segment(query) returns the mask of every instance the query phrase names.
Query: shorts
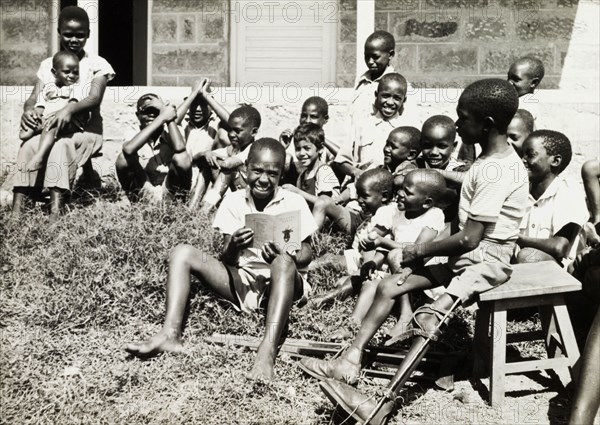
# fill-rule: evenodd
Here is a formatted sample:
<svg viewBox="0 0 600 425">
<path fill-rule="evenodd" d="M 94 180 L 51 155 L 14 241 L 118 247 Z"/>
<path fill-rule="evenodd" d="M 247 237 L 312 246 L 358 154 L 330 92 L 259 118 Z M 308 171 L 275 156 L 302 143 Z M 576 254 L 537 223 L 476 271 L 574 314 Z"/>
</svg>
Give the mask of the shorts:
<svg viewBox="0 0 600 425">
<path fill-rule="evenodd" d="M 237 303 L 231 303 L 236 310 L 246 313 L 251 313 L 264 308 L 269 296 L 270 284 L 270 268 L 266 267 L 259 270 L 253 269 L 250 267 L 241 267 L 231 266 L 224 264 L 228 271 L 230 288 L 237 299 Z M 295 303 L 304 303 L 308 298 L 311 291 L 311 287 L 308 283 L 306 277 L 306 273 L 298 272 L 302 281 L 302 287 L 303 293 L 299 296 L 295 297 Z M 238 280 L 235 276 L 234 269 L 240 277 Z"/>
<path fill-rule="evenodd" d="M 425 273 L 433 282 L 446 287 L 446 293 L 459 298 L 465 307 L 477 301 L 478 295 L 506 282 L 512 274 L 510 263 L 511 256 L 514 250 L 515 242 L 496 243 L 483 240 L 476 249 L 457 257 L 450 257 L 447 264 L 434 264 L 425 268 Z"/>
</svg>

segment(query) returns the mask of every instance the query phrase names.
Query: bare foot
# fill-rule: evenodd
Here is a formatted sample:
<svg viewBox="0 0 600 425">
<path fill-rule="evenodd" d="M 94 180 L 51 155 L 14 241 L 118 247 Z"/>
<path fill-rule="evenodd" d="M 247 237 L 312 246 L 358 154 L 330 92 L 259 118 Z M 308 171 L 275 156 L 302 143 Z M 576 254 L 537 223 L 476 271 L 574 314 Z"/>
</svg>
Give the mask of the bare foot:
<svg viewBox="0 0 600 425">
<path fill-rule="evenodd" d="M 260 347 L 259 347 L 255 361 L 253 366 L 251 370 L 245 375 L 248 380 L 260 380 L 269 381 L 273 379 L 274 375 L 274 363 L 275 359 L 274 356 L 269 353 L 263 353 Z"/>
<path fill-rule="evenodd" d="M 129 353 L 138 357 L 150 357 L 165 352 L 182 352 L 183 348 L 180 337 L 171 335 L 162 329 L 160 332 L 148 340 L 138 343 L 132 343 L 128 344 L 123 348 Z"/>
<path fill-rule="evenodd" d="M 412 328 L 411 322 L 412 320 L 412 316 L 403 317 L 402 314 L 398 320 L 394 327 L 387 332 L 387 336 L 390 338 L 383 344 L 386 346 L 393 345 L 397 340 L 400 335 Z"/>
<path fill-rule="evenodd" d="M 43 158 L 39 158 L 33 157 L 26 165 L 26 171 L 35 171 L 41 169 L 43 165 Z"/>
</svg>

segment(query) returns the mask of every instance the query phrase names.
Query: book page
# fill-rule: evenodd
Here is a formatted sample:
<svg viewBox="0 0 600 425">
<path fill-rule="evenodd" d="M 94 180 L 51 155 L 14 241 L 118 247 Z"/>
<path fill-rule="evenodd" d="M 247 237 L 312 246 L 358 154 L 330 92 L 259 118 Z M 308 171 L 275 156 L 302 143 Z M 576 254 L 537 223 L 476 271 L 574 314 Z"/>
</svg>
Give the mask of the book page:
<svg viewBox="0 0 600 425">
<path fill-rule="evenodd" d="M 274 241 L 277 245 L 282 253 L 288 250 L 299 250 L 301 245 L 300 222 L 300 210 L 297 210 L 277 215 L 277 227 L 275 230 Z"/>
<path fill-rule="evenodd" d="M 277 217 L 262 213 L 253 213 L 245 215 L 245 226 L 253 230 L 254 234 L 251 247 L 254 248 L 261 249 L 266 242 L 274 240 Z"/>
</svg>

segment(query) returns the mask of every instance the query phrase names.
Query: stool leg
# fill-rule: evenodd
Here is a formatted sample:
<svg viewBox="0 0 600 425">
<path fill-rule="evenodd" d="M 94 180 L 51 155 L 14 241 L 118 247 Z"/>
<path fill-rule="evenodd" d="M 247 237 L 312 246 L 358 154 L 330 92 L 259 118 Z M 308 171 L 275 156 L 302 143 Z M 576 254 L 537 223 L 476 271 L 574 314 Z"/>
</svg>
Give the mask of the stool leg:
<svg viewBox="0 0 600 425">
<path fill-rule="evenodd" d="M 476 320 L 474 332 L 473 349 L 474 356 L 473 373 L 475 377 L 484 377 L 487 371 L 486 365 L 488 360 L 489 340 L 490 307 L 488 303 L 479 303 L 479 309 L 476 314 Z"/>
<path fill-rule="evenodd" d="M 559 334 L 556 322 L 554 303 L 542 306 L 539 308 L 540 312 L 541 325 L 545 336 L 545 344 L 548 358 L 552 358 L 561 357 L 563 354 L 562 346 L 562 341 Z"/>
<path fill-rule="evenodd" d="M 492 362 L 490 366 L 490 401 L 493 407 L 502 405 L 505 392 L 505 375 L 506 353 L 506 309 L 498 306 L 495 302 L 492 313 L 491 348 L 491 356 Z"/>
<path fill-rule="evenodd" d="M 570 365 L 569 370 L 572 379 L 577 379 L 578 375 L 580 353 L 578 347 L 566 305 L 563 297 L 561 297 L 561 301 L 554 306 L 554 312 L 556 319 L 557 329 L 563 345 L 565 355 L 569 360 Z"/>
</svg>

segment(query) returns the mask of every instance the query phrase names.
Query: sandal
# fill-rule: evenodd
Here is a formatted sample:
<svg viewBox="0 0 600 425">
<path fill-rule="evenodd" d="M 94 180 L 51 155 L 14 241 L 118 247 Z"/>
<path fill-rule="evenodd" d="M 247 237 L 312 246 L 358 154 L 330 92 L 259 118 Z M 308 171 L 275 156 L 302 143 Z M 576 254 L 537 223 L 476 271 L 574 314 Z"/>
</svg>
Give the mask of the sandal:
<svg viewBox="0 0 600 425">
<path fill-rule="evenodd" d="M 389 346 L 397 342 L 400 342 L 415 336 L 421 336 L 429 339 L 435 342 L 438 340 L 440 334 L 439 330 L 432 332 L 426 331 L 416 319 L 416 316 L 423 313 L 432 314 L 438 318 L 441 322 L 445 318 L 452 318 L 454 314 L 444 310 L 438 309 L 430 305 L 424 305 L 415 310 L 412 319 L 412 321 L 416 326 L 386 341 L 385 345 Z"/>
</svg>

